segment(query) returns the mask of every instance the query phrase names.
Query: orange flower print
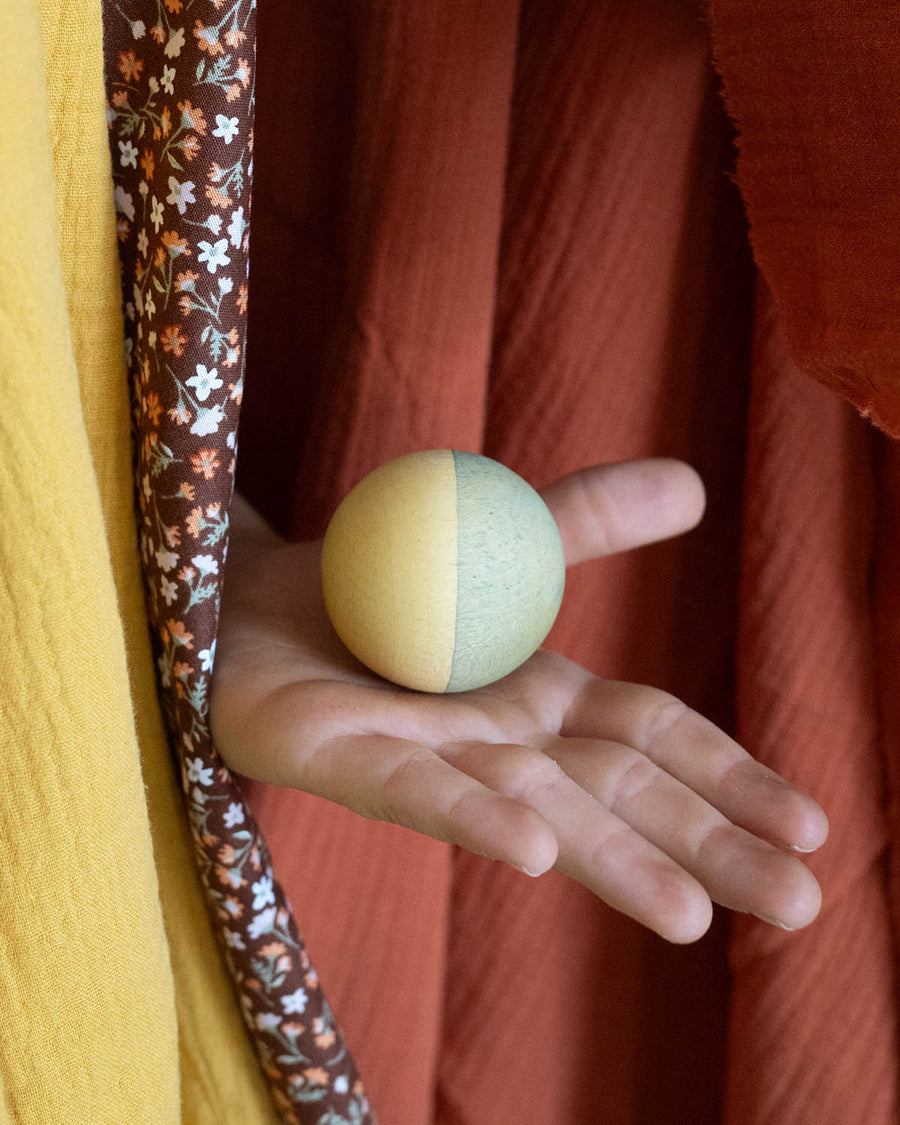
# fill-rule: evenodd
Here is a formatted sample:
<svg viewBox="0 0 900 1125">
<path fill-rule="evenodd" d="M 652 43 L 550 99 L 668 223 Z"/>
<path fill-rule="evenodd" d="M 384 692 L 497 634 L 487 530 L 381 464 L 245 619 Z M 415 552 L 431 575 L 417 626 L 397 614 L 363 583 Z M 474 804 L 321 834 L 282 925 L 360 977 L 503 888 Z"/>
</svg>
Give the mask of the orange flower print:
<svg viewBox="0 0 900 1125">
<path fill-rule="evenodd" d="M 153 180 L 155 168 L 155 157 L 153 151 L 147 147 L 143 152 L 140 163 L 145 172 L 146 178 L 149 182 Z"/>
<path fill-rule="evenodd" d="M 113 105 L 117 108 L 121 108 L 128 104 L 128 92 L 125 90 L 119 90 L 114 92 L 112 98 Z"/>
<path fill-rule="evenodd" d="M 170 636 L 187 649 L 192 649 L 193 634 L 187 632 L 184 622 L 175 620 L 171 618 L 165 622 L 164 631 L 167 631 Z"/>
<path fill-rule="evenodd" d="M 195 486 L 188 482 L 181 482 L 178 495 L 182 498 L 189 501 L 193 501 L 195 497 Z"/>
<path fill-rule="evenodd" d="M 183 0 L 165 0 L 165 5 L 168 11 L 172 14 L 179 14 L 183 8 Z"/>
<path fill-rule="evenodd" d="M 239 288 L 235 303 L 239 313 L 243 316 L 246 314 L 248 305 L 248 289 L 246 285 L 241 285 Z"/>
<path fill-rule="evenodd" d="M 193 310 L 194 306 L 189 296 L 183 295 L 178 302 L 184 316 L 188 316 Z"/>
<path fill-rule="evenodd" d="M 274 941 L 266 944 L 259 949 L 260 955 L 266 957 L 278 957 L 286 952 L 286 947 L 281 941 Z"/>
<path fill-rule="evenodd" d="M 161 21 L 149 29 L 149 34 L 157 43 L 161 45 L 165 42 L 166 32 Z"/>
<path fill-rule="evenodd" d="M 168 248 L 169 254 L 173 259 L 183 254 L 190 255 L 191 252 L 188 246 L 188 239 L 179 237 L 177 232 L 173 231 L 163 232 L 161 240 L 164 246 Z M 195 280 L 198 275 L 194 275 Z"/>
<path fill-rule="evenodd" d="M 156 268 L 162 267 L 166 259 L 166 252 L 164 246 L 157 246 L 154 257 L 154 264 Z"/>
<path fill-rule="evenodd" d="M 246 881 L 241 878 L 237 871 L 231 870 L 217 863 L 215 868 L 216 876 L 223 885 L 231 887 L 239 887 L 245 885 Z"/>
<path fill-rule="evenodd" d="M 193 33 L 197 40 L 200 50 L 208 52 L 210 56 L 214 56 L 218 54 L 224 54 L 224 49 L 218 38 L 217 29 L 211 28 L 206 28 L 200 20 L 196 20 Z"/>
<path fill-rule="evenodd" d="M 196 453 L 191 455 L 191 460 L 193 467 L 195 473 L 202 473 L 205 480 L 211 480 L 215 476 L 217 469 L 221 467 L 221 462 L 218 456 L 218 451 L 214 449 L 203 448 Z"/>
<path fill-rule="evenodd" d="M 207 126 L 202 109 L 192 106 L 191 102 L 187 99 L 177 104 L 182 113 L 181 127 L 195 130 L 200 136 L 207 136 Z"/>
<path fill-rule="evenodd" d="M 154 427 L 158 425 L 160 416 L 162 411 L 162 407 L 158 393 L 150 391 L 145 402 L 145 408 L 148 419 L 150 423 Z"/>
<path fill-rule="evenodd" d="M 175 662 L 172 673 L 176 695 L 180 698 L 184 698 L 184 686 L 188 681 L 191 670 L 191 664 L 184 662 Z"/>
<path fill-rule="evenodd" d="M 155 140 L 159 140 L 162 137 L 166 137 L 170 134 L 172 124 L 170 111 L 168 107 L 164 107 L 160 115 L 159 124 L 154 125 L 153 134 Z"/>
<path fill-rule="evenodd" d="M 238 47 L 247 38 L 246 34 L 242 29 L 234 28 L 226 32 L 224 36 L 225 42 L 230 46 L 234 48 Z"/>
<path fill-rule="evenodd" d="M 315 1085 L 328 1086 L 329 1078 L 328 1072 L 323 1068 L 319 1067 L 310 1067 L 305 1069 L 302 1073 L 303 1078 L 308 1085 Z"/>
<path fill-rule="evenodd" d="M 206 197 L 213 206 L 217 208 L 224 208 L 229 206 L 233 202 L 231 198 L 217 188 L 213 183 L 206 184 L 205 193 Z M 217 175 L 221 175 L 221 171 L 214 166 L 214 170 Z M 215 172 L 210 172 L 210 178 Z"/>
<path fill-rule="evenodd" d="M 196 134 L 190 132 L 184 139 L 181 144 L 182 151 L 187 161 L 192 161 L 199 150 L 199 141 Z"/>
<path fill-rule="evenodd" d="M 189 533 L 195 538 L 199 538 L 199 521 L 202 515 L 202 509 L 199 507 L 192 509 L 186 520 L 186 527 Z"/>
<path fill-rule="evenodd" d="M 127 82 L 137 82 L 144 67 L 143 61 L 138 59 L 134 51 L 119 52 L 118 69 Z"/>
<path fill-rule="evenodd" d="M 199 278 L 199 274 L 190 270 L 177 273 L 175 288 L 176 292 L 193 292 L 195 288 L 196 283 Z"/>
<path fill-rule="evenodd" d="M 159 339 L 165 352 L 171 352 L 177 357 L 181 357 L 184 353 L 184 345 L 188 342 L 186 337 L 181 333 L 179 325 L 169 325 L 164 328 Z"/>
<path fill-rule="evenodd" d="M 167 416 L 174 422 L 179 425 L 185 424 L 191 420 L 191 415 L 184 406 L 176 406 L 167 410 Z"/>
</svg>

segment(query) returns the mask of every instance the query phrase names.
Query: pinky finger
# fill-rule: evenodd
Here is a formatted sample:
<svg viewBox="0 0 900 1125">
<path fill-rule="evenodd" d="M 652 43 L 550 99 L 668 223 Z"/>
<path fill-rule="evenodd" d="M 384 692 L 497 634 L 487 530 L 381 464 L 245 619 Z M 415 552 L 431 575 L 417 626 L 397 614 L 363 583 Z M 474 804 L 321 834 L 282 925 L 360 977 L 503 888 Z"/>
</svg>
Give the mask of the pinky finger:
<svg viewBox="0 0 900 1125">
<path fill-rule="evenodd" d="M 355 735 L 335 739 L 323 745 L 304 763 L 301 788 L 339 803 L 368 818 L 391 822 L 509 865 L 530 875 L 540 875 L 554 866 L 559 850 L 555 833 L 541 813 L 512 798 L 500 795 L 422 746 L 408 740 L 382 735 Z"/>
</svg>

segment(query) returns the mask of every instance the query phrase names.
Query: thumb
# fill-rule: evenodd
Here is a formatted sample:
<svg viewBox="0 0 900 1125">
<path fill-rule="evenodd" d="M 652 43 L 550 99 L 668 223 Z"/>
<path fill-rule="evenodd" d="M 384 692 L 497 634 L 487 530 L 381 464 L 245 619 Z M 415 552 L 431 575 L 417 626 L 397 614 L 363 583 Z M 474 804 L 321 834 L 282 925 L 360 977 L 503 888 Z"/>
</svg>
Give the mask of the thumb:
<svg viewBox="0 0 900 1125">
<path fill-rule="evenodd" d="M 705 506 L 705 490 L 699 475 L 690 465 L 674 459 L 659 458 L 588 467 L 565 476 L 540 492 L 559 526 L 567 565 L 624 551 L 680 534 L 693 528 L 701 519 Z"/>
</svg>

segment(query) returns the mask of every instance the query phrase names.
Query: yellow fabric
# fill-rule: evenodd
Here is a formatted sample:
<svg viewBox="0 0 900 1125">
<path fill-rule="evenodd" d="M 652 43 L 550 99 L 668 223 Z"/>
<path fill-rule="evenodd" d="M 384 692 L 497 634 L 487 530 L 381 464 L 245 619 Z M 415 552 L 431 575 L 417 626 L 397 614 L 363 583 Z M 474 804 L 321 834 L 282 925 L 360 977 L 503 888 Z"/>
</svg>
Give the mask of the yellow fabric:
<svg viewBox="0 0 900 1125">
<path fill-rule="evenodd" d="M 127 397 L 121 361 L 118 279 L 104 114 L 99 0 L 3 0 L 0 31 L 0 341 L 0 856 L 0 1124 L 54 1125 L 271 1123 L 273 1112 L 214 944 L 191 860 L 189 839 L 158 713 L 137 566 L 131 495 Z"/>
</svg>

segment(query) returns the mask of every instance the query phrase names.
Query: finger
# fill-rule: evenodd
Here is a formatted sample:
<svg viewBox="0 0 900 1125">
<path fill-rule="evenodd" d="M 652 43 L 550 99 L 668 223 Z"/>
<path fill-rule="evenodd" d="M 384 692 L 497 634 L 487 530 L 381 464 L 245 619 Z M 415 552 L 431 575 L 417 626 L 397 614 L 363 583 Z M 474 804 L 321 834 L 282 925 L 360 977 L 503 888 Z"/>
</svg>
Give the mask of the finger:
<svg viewBox="0 0 900 1125">
<path fill-rule="evenodd" d="M 452 764 L 492 789 L 536 810 L 553 829 L 560 846 L 556 869 L 587 887 L 610 906 L 676 943 L 697 940 L 708 928 L 711 918 L 710 898 L 697 880 L 652 843 L 643 838 L 574 782 L 553 760 L 533 747 L 514 745 L 461 744 L 447 751 Z"/>
<path fill-rule="evenodd" d="M 814 851 L 824 843 L 828 833 L 827 817 L 816 802 L 771 770 L 754 760 L 742 747 L 707 720 L 670 695 L 646 686 L 587 679 L 562 723 L 561 733 L 575 737 L 602 738 L 632 746 L 714 806 L 729 820 L 757 836 L 802 853 Z"/>
<path fill-rule="evenodd" d="M 552 868 L 557 856 L 557 842 L 552 829 L 538 812 L 492 790 L 450 765 L 430 749 L 408 739 L 370 732 L 329 736 L 326 729 L 304 722 L 303 693 L 283 692 L 269 697 L 264 714 L 244 739 L 233 728 L 228 762 L 241 773 L 324 797 L 369 818 L 391 822 L 503 862 L 534 876 Z M 269 763 L 261 762 L 253 747 L 269 746 Z"/>
<path fill-rule="evenodd" d="M 701 883 L 715 902 L 735 910 L 749 912 L 791 931 L 811 923 L 821 907 L 821 893 L 814 877 L 802 862 L 730 822 L 722 813 L 633 748 L 610 742 L 555 739 L 551 753 L 570 777 L 633 829 L 661 849 Z"/>
<path fill-rule="evenodd" d="M 693 528 L 701 519 L 705 505 L 705 491 L 699 475 L 688 464 L 672 459 L 649 459 L 587 468 L 571 474 L 548 486 L 541 493 L 560 529 L 567 565 L 627 550 L 676 535 Z"/>
</svg>

